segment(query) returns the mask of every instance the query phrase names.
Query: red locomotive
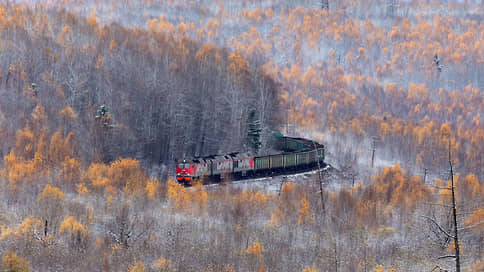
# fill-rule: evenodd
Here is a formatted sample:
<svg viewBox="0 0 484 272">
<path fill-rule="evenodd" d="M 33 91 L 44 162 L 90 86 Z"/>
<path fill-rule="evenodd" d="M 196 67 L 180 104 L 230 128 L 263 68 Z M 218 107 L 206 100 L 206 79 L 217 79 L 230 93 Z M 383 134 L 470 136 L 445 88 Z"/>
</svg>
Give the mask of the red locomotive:
<svg viewBox="0 0 484 272">
<path fill-rule="evenodd" d="M 209 178 L 213 180 L 218 180 L 225 174 L 230 174 L 235 178 L 250 176 L 254 170 L 254 160 L 250 153 L 241 154 L 237 153 L 234 153 L 222 156 L 210 156 L 202 158 L 186 159 L 177 164 L 176 173 L 176 178 L 179 183 L 189 184 L 194 179 L 202 180 L 204 178 Z"/>
</svg>

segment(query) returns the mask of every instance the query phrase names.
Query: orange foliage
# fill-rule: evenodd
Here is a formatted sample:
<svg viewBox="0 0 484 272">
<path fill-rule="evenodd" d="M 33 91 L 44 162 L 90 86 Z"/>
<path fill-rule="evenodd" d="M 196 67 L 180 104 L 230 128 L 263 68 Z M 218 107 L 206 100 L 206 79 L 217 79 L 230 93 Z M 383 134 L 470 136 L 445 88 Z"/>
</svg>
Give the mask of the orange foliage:
<svg viewBox="0 0 484 272">
<path fill-rule="evenodd" d="M 69 46 L 72 42 L 72 30 L 67 24 L 62 30 L 61 34 L 59 35 L 57 39 L 57 43 L 61 46 L 65 47 Z"/>
<path fill-rule="evenodd" d="M 166 259 L 162 257 L 161 257 L 154 262 L 153 267 L 156 271 L 163 272 L 167 272 L 171 271 L 171 261 Z"/>
<path fill-rule="evenodd" d="M 97 29 L 99 26 L 99 22 L 96 15 L 97 13 L 95 9 L 94 8 L 91 12 L 90 17 L 88 17 L 87 22 L 89 26 L 93 29 L 97 30 Z"/>
<path fill-rule="evenodd" d="M 130 158 L 121 158 L 108 165 L 101 163 L 92 163 L 84 175 L 84 179 L 92 184 L 96 188 L 104 188 L 107 192 L 114 193 L 112 190 L 121 189 L 128 193 L 144 192 L 143 191 L 146 187 L 147 177 L 138 161 Z"/>
<path fill-rule="evenodd" d="M 276 208 L 272 212 L 270 221 L 268 223 L 269 226 L 275 227 L 281 224 L 297 224 L 299 217 L 302 209 L 303 215 L 302 220 L 308 220 L 312 221 L 312 212 L 310 212 L 309 202 L 303 201 L 302 193 L 294 183 L 288 182 L 282 186 L 281 190 L 281 194 L 278 199 Z"/>
<path fill-rule="evenodd" d="M 281 189 L 281 192 L 284 193 L 288 193 L 292 192 L 296 190 L 296 185 L 294 183 L 288 182 L 286 183 L 284 183 Z"/>
<path fill-rule="evenodd" d="M 102 163 L 92 163 L 85 174 L 84 177 L 86 179 L 96 188 L 97 188 L 109 185 L 108 172 L 109 166 Z"/>
<path fill-rule="evenodd" d="M 14 253 L 10 251 L 8 251 L 3 255 L 2 260 L 2 267 L 5 271 L 26 272 L 30 271 L 32 269 L 31 268 L 27 260 L 20 257 Z"/>
<path fill-rule="evenodd" d="M 65 161 L 68 158 L 73 156 L 72 143 L 74 137 L 74 133 L 72 132 L 69 133 L 65 139 L 63 136 L 63 130 L 59 130 L 55 132 L 51 139 L 51 143 L 50 143 L 48 152 L 49 158 L 51 165 L 58 165 Z"/>
<path fill-rule="evenodd" d="M 302 272 L 318 272 L 320 271 L 315 268 L 315 264 L 314 263 L 311 267 L 307 267 L 302 270 Z"/>
<path fill-rule="evenodd" d="M 128 158 L 122 158 L 113 162 L 110 166 L 108 172 L 109 179 L 110 181 L 110 185 L 120 188 L 124 187 L 123 189 L 127 192 L 133 192 L 144 189 L 145 183 L 147 178 L 141 166 L 137 160 Z"/>
<path fill-rule="evenodd" d="M 80 181 L 81 174 L 79 161 L 77 159 L 73 158 L 66 157 L 64 161 L 61 164 L 61 177 L 64 183 L 72 188 Z"/>
<path fill-rule="evenodd" d="M 34 141 L 34 135 L 30 127 L 30 126 L 27 125 L 23 130 L 19 130 L 17 133 L 16 138 L 15 149 L 19 156 L 20 156 L 28 160 L 28 159 L 32 159 L 35 151 L 34 146 L 35 142 Z"/>
<path fill-rule="evenodd" d="M 65 194 L 58 188 L 47 184 L 44 188 L 40 195 L 38 196 L 37 200 L 40 202 L 51 202 L 59 204 L 61 202 L 65 199 Z"/>
<path fill-rule="evenodd" d="M 64 219 L 60 226 L 59 233 L 64 235 L 68 237 L 68 241 L 71 246 L 76 247 L 85 247 L 90 237 L 90 232 L 87 226 L 84 225 L 79 222 L 72 216 L 68 216 L 68 217 Z"/>
<path fill-rule="evenodd" d="M 176 182 L 172 179 L 169 179 L 166 184 L 167 192 L 167 198 L 171 202 L 173 206 L 176 211 L 183 211 L 188 214 L 193 213 L 199 213 L 204 211 L 206 207 L 206 203 L 208 198 L 208 193 L 204 189 L 201 183 L 197 183 L 193 185 L 193 190 L 188 190 L 182 185 Z"/>
<path fill-rule="evenodd" d="M 368 193 L 373 190 L 376 194 L 376 198 L 386 204 L 391 204 L 396 206 L 407 207 L 413 211 L 420 202 L 431 199 L 431 191 L 428 187 L 424 185 L 422 180 L 418 177 L 413 177 L 409 178 L 403 171 L 397 163 L 394 167 L 386 167 L 381 174 L 375 176 L 369 189 L 367 189 Z"/>
<path fill-rule="evenodd" d="M 167 198 L 171 201 L 175 208 L 176 209 L 181 209 L 186 207 L 187 206 L 186 195 L 187 194 L 186 190 L 183 185 L 180 184 L 176 182 L 172 179 L 167 180 Z"/>
<path fill-rule="evenodd" d="M 4 159 L 4 167 L 1 172 L 1 176 L 7 180 L 10 189 L 14 191 L 18 191 L 20 184 L 30 184 L 34 180 L 36 172 L 33 164 L 27 161 L 22 158 L 15 155 L 14 151 L 11 151 Z"/>
<path fill-rule="evenodd" d="M 246 249 L 245 253 L 249 255 L 250 256 L 258 257 L 262 257 L 264 249 L 260 243 L 259 241 L 254 241 L 251 246 Z"/>
<path fill-rule="evenodd" d="M 460 178 L 456 179 L 455 185 L 457 190 L 457 200 L 465 201 L 469 201 L 477 199 L 482 196 L 484 195 L 484 186 L 481 185 L 476 175 L 472 174 L 468 174 L 465 178 Z"/>
<path fill-rule="evenodd" d="M 76 190 L 78 194 L 82 196 L 86 196 L 89 195 L 89 191 L 85 185 L 81 183 L 80 183 L 76 185 Z"/>
<path fill-rule="evenodd" d="M 478 232 L 483 232 L 484 230 L 484 210 L 482 207 L 471 214 L 470 215 L 465 221 L 464 223 L 467 227 L 471 227 L 471 231 Z"/>
<path fill-rule="evenodd" d="M 150 179 L 146 184 L 145 189 L 146 197 L 147 195 L 148 199 L 153 200 L 157 197 L 160 187 L 160 183 L 158 180 L 154 179 Z"/>
<path fill-rule="evenodd" d="M 135 261 L 135 263 L 134 264 L 130 264 L 128 268 L 129 268 L 128 272 L 144 272 L 146 271 L 144 263 L 140 261 Z"/>
<path fill-rule="evenodd" d="M 14 239 L 23 238 L 27 240 L 32 241 L 39 236 L 43 229 L 43 223 L 41 219 L 35 218 L 31 216 L 25 218 L 15 229 L 5 228 L 4 226 L 0 226 L 0 241 L 10 239 Z"/>
<path fill-rule="evenodd" d="M 77 115 L 70 106 L 66 106 L 66 107 L 59 112 L 59 113 L 63 118 L 68 119 L 73 119 L 77 118 Z"/>
<path fill-rule="evenodd" d="M 245 190 L 240 194 L 238 194 L 234 196 L 234 200 L 235 202 L 239 202 L 244 206 L 250 207 L 254 207 L 258 209 L 265 207 L 267 202 L 269 198 L 267 195 L 260 191 L 253 191 Z"/>
<path fill-rule="evenodd" d="M 305 223 L 314 223 L 315 221 L 314 216 L 312 211 L 308 200 L 306 199 L 308 198 L 303 198 L 301 201 L 301 207 L 299 213 L 298 223 L 300 224 Z"/>
<path fill-rule="evenodd" d="M 245 77 L 248 75 L 249 71 L 248 65 L 245 59 L 240 55 L 233 53 L 229 56 L 229 69 L 230 73 L 234 76 L 234 80 L 245 80 Z"/>
</svg>

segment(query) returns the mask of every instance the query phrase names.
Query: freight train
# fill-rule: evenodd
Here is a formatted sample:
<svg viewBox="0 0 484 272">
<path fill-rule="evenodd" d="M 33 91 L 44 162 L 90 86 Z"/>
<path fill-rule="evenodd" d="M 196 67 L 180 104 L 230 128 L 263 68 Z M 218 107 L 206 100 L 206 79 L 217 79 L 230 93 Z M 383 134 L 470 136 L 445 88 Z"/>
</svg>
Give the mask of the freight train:
<svg viewBox="0 0 484 272">
<path fill-rule="evenodd" d="M 199 180 L 205 183 L 216 182 L 226 177 L 236 180 L 245 178 L 263 176 L 270 176 L 288 173 L 295 173 L 324 166 L 324 145 L 318 143 L 314 141 L 302 138 L 287 137 L 280 134 L 275 134 L 273 138 L 272 145 L 277 152 L 271 155 L 255 156 L 250 153 L 233 153 L 225 155 L 216 155 L 197 158 L 185 159 L 177 162 L 176 169 L 176 178 L 178 182 L 187 186 L 191 184 L 193 180 Z"/>
</svg>

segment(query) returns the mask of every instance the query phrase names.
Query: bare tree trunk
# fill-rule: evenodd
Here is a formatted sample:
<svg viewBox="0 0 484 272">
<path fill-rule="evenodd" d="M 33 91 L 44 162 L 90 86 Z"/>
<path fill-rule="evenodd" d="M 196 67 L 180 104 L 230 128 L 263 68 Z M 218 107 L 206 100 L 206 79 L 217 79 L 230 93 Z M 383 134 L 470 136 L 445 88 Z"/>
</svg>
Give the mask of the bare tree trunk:
<svg viewBox="0 0 484 272">
<path fill-rule="evenodd" d="M 322 212 L 325 213 L 324 195 L 323 188 L 323 179 L 321 170 L 321 166 L 319 156 L 317 147 L 314 141 L 313 140 L 313 144 L 315 151 L 316 149 L 316 158 L 318 165 L 319 182 L 320 188 L 320 192 L 321 202 Z"/>
<path fill-rule="evenodd" d="M 454 229 L 454 240 L 455 248 L 456 268 L 456 272 L 460 272 L 460 253 L 459 249 L 458 230 L 456 214 L 455 190 L 453 174 L 453 167 L 451 157 L 451 153 L 450 138 L 449 140 L 449 161 L 450 167 L 451 181 L 452 201 L 452 206 Z"/>
<path fill-rule="evenodd" d="M 457 211 L 455 193 L 455 188 L 453 168 L 453 164 L 451 158 L 451 140 L 449 137 L 448 163 L 449 161 L 450 171 L 451 187 L 439 187 L 437 188 L 451 190 L 452 202 L 451 206 L 452 210 L 452 220 L 449 224 L 453 224 L 454 230 L 453 235 L 448 232 L 432 218 L 425 216 L 424 217 L 430 220 L 434 224 L 438 227 L 439 231 L 445 235 L 446 239 L 446 244 L 450 239 L 454 239 L 455 255 L 447 255 L 439 257 L 438 259 L 455 258 L 456 262 L 456 272 L 460 272 L 460 250 L 458 234 Z M 434 269 L 441 268 L 437 265 Z M 442 205 L 447 207 L 450 205 Z"/>
<path fill-rule="evenodd" d="M 394 0 L 387 0 L 387 16 L 392 17 L 393 17 L 394 13 Z"/>
<path fill-rule="evenodd" d="M 375 153 L 376 149 L 376 138 L 373 138 L 372 147 L 372 153 L 371 164 L 371 168 L 375 167 L 374 166 Z"/>
</svg>

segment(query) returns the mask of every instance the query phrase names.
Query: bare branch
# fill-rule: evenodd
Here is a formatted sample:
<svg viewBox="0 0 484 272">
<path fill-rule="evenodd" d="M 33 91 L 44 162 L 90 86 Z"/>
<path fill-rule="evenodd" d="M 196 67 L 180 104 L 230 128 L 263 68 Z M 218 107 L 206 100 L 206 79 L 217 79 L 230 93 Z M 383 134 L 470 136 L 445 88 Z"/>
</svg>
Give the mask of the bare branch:
<svg viewBox="0 0 484 272">
<path fill-rule="evenodd" d="M 423 215 L 421 216 L 428 219 L 436 225 L 442 233 L 444 233 L 446 236 L 450 238 L 454 238 L 455 237 L 451 235 L 440 226 L 433 218 Z"/>
<path fill-rule="evenodd" d="M 435 266 L 430 272 L 437 271 L 436 269 L 438 269 L 439 272 L 446 272 L 448 271 L 443 269 L 439 266 Z"/>
<path fill-rule="evenodd" d="M 475 211 L 471 212 L 461 212 L 457 213 L 457 216 L 465 216 L 470 215 L 475 213 Z"/>
<path fill-rule="evenodd" d="M 458 205 L 465 206 L 463 205 L 467 205 L 471 203 L 473 204 L 482 202 L 483 200 L 484 202 L 484 198 L 473 198 L 475 199 L 464 201 L 459 201 Z"/>
<path fill-rule="evenodd" d="M 434 188 L 446 190 L 452 190 L 452 188 L 450 187 L 445 187 L 437 186 L 433 186 Z"/>
<path fill-rule="evenodd" d="M 136 241 L 138 239 L 151 229 L 151 228 L 155 223 L 155 221 L 153 220 L 151 220 L 144 229 L 144 230 L 137 235 L 134 239 Z"/>
<path fill-rule="evenodd" d="M 464 230 L 465 230 L 475 227 L 479 225 L 484 224 L 484 221 L 481 221 L 472 225 L 460 228 L 458 228 L 459 231 Z"/>
<path fill-rule="evenodd" d="M 440 206 L 445 207 L 452 208 L 452 205 L 443 204 L 439 203 L 435 203 L 425 202 L 422 204 L 429 205 Z"/>
<path fill-rule="evenodd" d="M 456 256 L 454 255 L 443 255 L 445 256 L 441 256 L 436 259 L 439 259 L 452 258 L 456 258 Z"/>
</svg>

